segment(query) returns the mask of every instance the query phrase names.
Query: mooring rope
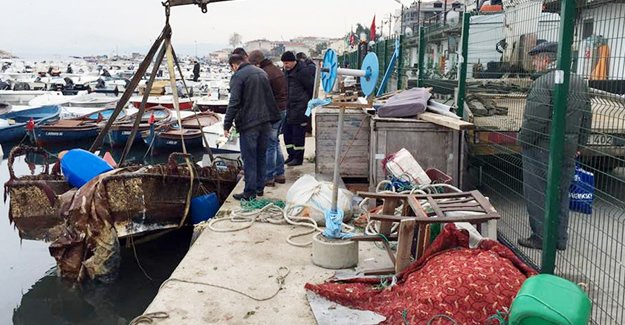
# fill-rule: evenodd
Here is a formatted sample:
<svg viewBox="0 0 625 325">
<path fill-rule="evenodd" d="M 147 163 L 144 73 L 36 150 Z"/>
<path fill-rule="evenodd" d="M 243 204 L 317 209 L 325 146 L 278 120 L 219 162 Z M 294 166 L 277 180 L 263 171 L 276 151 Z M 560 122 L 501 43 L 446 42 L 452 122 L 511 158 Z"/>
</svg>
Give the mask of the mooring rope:
<svg viewBox="0 0 625 325">
<path fill-rule="evenodd" d="M 276 291 L 269 296 L 259 298 L 237 289 L 232 288 L 224 285 L 198 281 L 174 278 L 170 278 L 163 282 L 159 288 L 159 292 L 167 283 L 174 282 L 192 284 L 212 287 L 233 292 L 258 302 L 261 302 L 270 300 L 277 296 L 279 292 L 285 288 L 286 278 L 290 275 L 290 270 L 287 266 L 282 266 L 277 269 L 276 283 L 278 283 L 278 287 Z M 132 320 L 128 325 L 147 324 L 151 324 L 157 319 L 164 319 L 169 318 L 169 314 L 166 312 L 152 312 L 141 315 Z"/>
</svg>

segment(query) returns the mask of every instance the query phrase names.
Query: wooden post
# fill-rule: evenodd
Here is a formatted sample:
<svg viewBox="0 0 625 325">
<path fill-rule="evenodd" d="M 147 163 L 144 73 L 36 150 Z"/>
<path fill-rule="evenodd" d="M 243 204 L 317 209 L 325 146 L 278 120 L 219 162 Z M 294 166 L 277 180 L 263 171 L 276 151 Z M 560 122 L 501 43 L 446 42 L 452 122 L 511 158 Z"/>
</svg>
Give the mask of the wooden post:
<svg viewBox="0 0 625 325">
<path fill-rule="evenodd" d="M 414 229 L 416 223 L 414 219 L 408 218 L 401 221 L 398 234 L 398 243 L 396 259 L 395 264 L 395 273 L 398 273 L 404 270 L 411 262 L 411 251 L 414 234 Z"/>
</svg>

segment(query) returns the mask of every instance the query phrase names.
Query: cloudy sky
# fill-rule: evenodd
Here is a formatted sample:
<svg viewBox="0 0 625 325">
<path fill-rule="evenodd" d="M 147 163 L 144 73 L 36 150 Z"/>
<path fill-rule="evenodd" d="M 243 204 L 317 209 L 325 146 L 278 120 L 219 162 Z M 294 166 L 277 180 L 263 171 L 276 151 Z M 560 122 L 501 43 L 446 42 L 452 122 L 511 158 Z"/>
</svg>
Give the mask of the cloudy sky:
<svg viewBox="0 0 625 325">
<path fill-rule="evenodd" d="M 60 55 L 83 55 L 140 52 L 145 53 L 164 25 L 164 11 L 159 0 L 0 0 L 0 15 L 2 23 L 0 34 L 0 50 L 9 51 L 19 56 Z M 286 40 L 299 36 L 313 36 L 336 37 L 343 35 L 358 22 L 368 27 L 375 13 L 378 18 L 376 24 L 380 25 L 381 17 L 399 9 L 400 5 L 394 0 L 236 0 L 229 2 L 210 4 L 208 14 L 202 14 L 197 6 L 173 7 L 171 21 L 174 45 L 180 54 L 194 54 L 197 45 L 198 54 L 202 55 L 209 51 L 226 46 L 230 35 L 235 31 L 243 36 L 243 41 L 264 38 L 275 40 Z M 412 1 L 403 0 L 406 6 Z"/>
</svg>

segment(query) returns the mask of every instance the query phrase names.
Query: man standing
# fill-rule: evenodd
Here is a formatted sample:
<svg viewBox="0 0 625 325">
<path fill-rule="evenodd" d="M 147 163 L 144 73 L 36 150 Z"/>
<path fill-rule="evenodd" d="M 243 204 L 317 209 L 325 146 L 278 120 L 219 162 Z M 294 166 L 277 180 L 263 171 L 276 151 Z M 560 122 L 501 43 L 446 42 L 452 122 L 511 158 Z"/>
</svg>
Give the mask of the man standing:
<svg viewBox="0 0 625 325">
<path fill-rule="evenodd" d="M 529 238 L 518 239 L 518 244 L 528 248 L 542 249 L 543 243 L 545 212 L 545 195 L 547 184 L 547 171 L 549 160 L 549 154 L 551 122 L 553 111 L 553 91 L 556 75 L 556 71 L 552 68 L 556 60 L 557 42 L 544 42 L 532 49 L 529 53 L 532 57 L 535 68 L 539 74 L 529 90 L 520 133 L 518 139 L 522 149 L 524 192 L 532 234 Z M 560 206 L 558 218 L 558 232 L 557 249 L 562 250 L 566 249 L 568 238 L 567 232 L 569 216 L 569 189 L 575 169 L 575 159 L 579 145 L 586 144 L 591 125 L 591 109 L 588 94 L 589 90 L 583 79 L 575 75 L 571 75 L 569 89 L 569 99 L 567 108 L 562 175 L 560 183 Z"/>
<path fill-rule="evenodd" d="M 306 130 L 308 123 L 308 119 L 305 114 L 308 102 L 312 96 L 314 84 L 314 76 L 310 74 L 307 67 L 302 63 L 297 61 L 295 55 L 291 52 L 285 52 L 280 59 L 284 65 L 288 88 L 287 113 L 286 124 L 284 128 L 284 139 L 289 156 L 285 162 L 287 166 L 295 166 L 302 165 L 304 157 L 305 141 Z"/>
<path fill-rule="evenodd" d="M 234 73 L 230 81 L 230 98 L 224 121 L 224 135 L 228 138 L 230 129 L 234 123 L 240 135 L 240 146 L 243 163 L 245 183 L 244 192 L 232 195 L 237 200 L 243 199 L 248 200 L 264 194 L 266 170 L 266 153 L 272 124 L 280 119 L 267 74 L 261 69 L 249 64 L 242 56 L 234 54 L 229 59 L 229 63 Z"/>
<path fill-rule="evenodd" d="M 286 78 L 279 68 L 274 65 L 271 60 L 266 59 L 262 51 L 256 50 L 249 53 L 249 63 L 259 67 L 267 73 L 280 116 L 280 120 L 272 124 L 272 128 L 267 151 L 267 163 L 266 186 L 273 186 L 277 183 L 285 183 L 284 157 L 280 145 L 279 133 L 286 117 L 287 97 L 287 87 Z"/>
<path fill-rule="evenodd" d="M 193 75 L 193 81 L 196 82 L 198 81 L 200 74 L 200 64 L 197 59 L 194 60 Z"/>
</svg>

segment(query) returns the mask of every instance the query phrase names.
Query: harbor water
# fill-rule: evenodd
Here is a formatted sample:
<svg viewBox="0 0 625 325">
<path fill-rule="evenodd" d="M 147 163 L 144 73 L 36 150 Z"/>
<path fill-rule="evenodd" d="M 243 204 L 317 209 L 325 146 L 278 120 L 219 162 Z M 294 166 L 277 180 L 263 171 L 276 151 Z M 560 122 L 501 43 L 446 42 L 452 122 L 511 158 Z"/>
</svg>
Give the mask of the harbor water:
<svg viewBox="0 0 625 325">
<path fill-rule="evenodd" d="M 168 277 L 184 256 L 189 246 L 192 231 L 188 229 L 172 232 L 154 241 L 135 245 L 135 250 L 127 247 L 122 249 L 122 263 L 117 281 L 111 284 L 89 283 L 79 285 L 63 280 L 56 275 L 56 265 L 48 250 L 48 244 L 41 241 L 21 240 L 17 231 L 10 223 L 8 217 L 9 204 L 7 200 L 0 203 L 0 255 L 3 260 L 0 264 L 0 281 L 3 293 L 0 297 L 0 324 L 64 324 L 126 324 L 135 317 L 143 312 L 156 294 L 161 283 Z M 139 163 L 160 163 L 166 160 L 168 156 L 145 156 L 146 146 L 136 146 L 131 153 L 130 160 Z M 0 163 L 0 183 L 4 184 L 9 178 L 7 159 L 10 149 L 16 144 L 3 144 L 4 157 Z M 28 159 L 21 156 L 14 164 L 17 176 L 30 174 Z M 65 144 L 63 148 L 45 148 L 54 153 L 64 149 L 78 147 L 88 148 L 88 143 Z M 41 162 L 35 161 L 36 172 L 40 172 L 42 168 Z M 194 159 L 199 160 L 203 158 L 201 153 L 194 153 Z M 118 159 L 120 152 L 111 150 L 113 157 Z"/>
</svg>

